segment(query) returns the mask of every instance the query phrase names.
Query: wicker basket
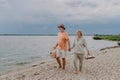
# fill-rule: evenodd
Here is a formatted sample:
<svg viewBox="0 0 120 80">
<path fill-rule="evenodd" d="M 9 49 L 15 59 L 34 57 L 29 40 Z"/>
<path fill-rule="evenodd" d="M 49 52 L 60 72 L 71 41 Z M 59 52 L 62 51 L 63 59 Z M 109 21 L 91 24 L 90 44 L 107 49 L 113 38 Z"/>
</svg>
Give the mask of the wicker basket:
<svg viewBox="0 0 120 80">
<path fill-rule="evenodd" d="M 50 50 L 50 55 L 52 58 L 56 58 L 56 50 L 52 50 L 51 52 Z"/>
</svg>

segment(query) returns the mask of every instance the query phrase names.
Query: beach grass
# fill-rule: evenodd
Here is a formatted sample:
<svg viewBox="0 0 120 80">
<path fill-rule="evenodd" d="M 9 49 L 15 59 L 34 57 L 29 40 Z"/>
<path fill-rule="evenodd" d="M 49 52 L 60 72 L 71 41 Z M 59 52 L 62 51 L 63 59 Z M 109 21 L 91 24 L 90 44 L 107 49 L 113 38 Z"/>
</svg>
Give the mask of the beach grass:
<svg viewBox="0 0 120 80">
<path fill-rule="evenodd" d="M 94 35 L 93 39 L 98 40 L 107 40 L 116 41 L 120 41 L 120 35 Z"/>
</svg>

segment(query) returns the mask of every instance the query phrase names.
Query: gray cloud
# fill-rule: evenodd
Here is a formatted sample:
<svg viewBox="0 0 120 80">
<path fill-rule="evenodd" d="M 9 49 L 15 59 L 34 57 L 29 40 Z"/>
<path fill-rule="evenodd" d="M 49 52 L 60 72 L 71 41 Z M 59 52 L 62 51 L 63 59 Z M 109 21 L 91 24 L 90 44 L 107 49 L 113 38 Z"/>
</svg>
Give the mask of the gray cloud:
<svg viewBox="0 0 120 80">
<path fill-rule="evenodd" d="M 97 5 L 93 3 L 81 1 L 72 1 L 74 2 L 70 2 L 66 3 L 68 6 L 77 8 L 78 7 L 91 7 L 92 8 L 97 7 Z"/>
<path fill-rule="evenodd" d="M 66 22 L 81 22 L 86 20 L 86 21 L 90 20 L 88 21 L 104 20 L 104 18 L 110 18 L 119 17 L 120 15 L 120 3 L 119 5 L 120 0 L 98 0 L 100 1 L 92 0 L 57 0 L 22 0 L 0 0 L 0 23 L 8 23 L 21 22 L 43 24 L 47 23 L 49 24 L 53 22 L 59 23 Z"/>
</svg>

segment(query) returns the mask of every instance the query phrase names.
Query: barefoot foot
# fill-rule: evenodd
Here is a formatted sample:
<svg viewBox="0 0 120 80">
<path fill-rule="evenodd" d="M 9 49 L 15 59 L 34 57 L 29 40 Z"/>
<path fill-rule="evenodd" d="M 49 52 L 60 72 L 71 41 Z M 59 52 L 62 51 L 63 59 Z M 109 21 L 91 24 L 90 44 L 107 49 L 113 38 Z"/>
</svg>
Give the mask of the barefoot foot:
<svg viewBox="0 0 120 80">
<path fill-rule="evenodd" d="M 74 71 L 74 74 L 77 74 L 77 71 Z"/>
</svg>

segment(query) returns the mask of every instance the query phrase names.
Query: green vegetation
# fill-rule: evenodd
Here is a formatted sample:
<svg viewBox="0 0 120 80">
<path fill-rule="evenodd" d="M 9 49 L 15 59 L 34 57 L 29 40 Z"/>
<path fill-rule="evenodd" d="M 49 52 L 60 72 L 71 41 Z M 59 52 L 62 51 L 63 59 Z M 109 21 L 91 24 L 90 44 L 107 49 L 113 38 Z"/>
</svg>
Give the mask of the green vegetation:
<svg viewBox="0 0 120 80">
<path fill-rule="evenodd" d="M 96 35 L 98 34 L 94 35 L 93 39 L 98 40 L 107 40 L 116 41 L 120 41 L 120 35 Z"/>
</svg>

